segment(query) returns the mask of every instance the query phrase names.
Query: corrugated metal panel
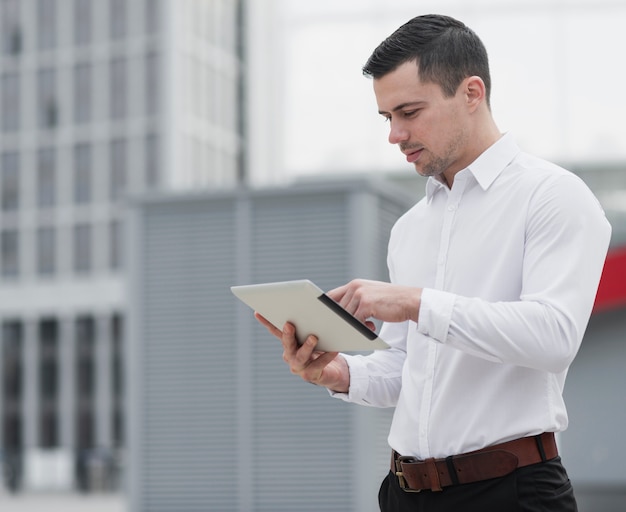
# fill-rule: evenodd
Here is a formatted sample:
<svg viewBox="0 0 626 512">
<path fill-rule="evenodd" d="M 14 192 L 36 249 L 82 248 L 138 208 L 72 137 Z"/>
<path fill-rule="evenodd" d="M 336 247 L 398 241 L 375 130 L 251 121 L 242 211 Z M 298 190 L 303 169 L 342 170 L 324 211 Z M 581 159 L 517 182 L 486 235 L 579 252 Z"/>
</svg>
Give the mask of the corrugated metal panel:
<svg viewBox="0 0 626 512">
<path fill-rule="evenodd" d="M 223 298 L 235 277 L 233 257 L 235 250 L 235 217 L 233 201 L 214 201 L 183 205 L 158 205 L 145 208 L 143 283 L 144 333 L 144 356 L 145 394 L 143 404 L 143 451 L 145 458 L 141 461 L 144 492 L 143 510 L 153 512 L 190 511 L 211 510 L 239 510 L 232 488 L 237 473 L 232 458 L 237 441 L 237 369 L 236 344 L 230 343 L 235 317 L 232 304 Z"/>
<path fill-rule="evenodd" d="M 300 193 L 278 199 L 271 197 L 260 197 L 253 202 L 252 223 L 252 244 L 255 257 L 252 263 L 252 279 L 256 281 L 275 281 L 304 278 L 315 280 L 323 289 L 338 285 L 347 273 L 348 261 L 349 228 L 346 207 L 346 193 L 329 193 L 323 194 L 310 194 Z"/>
<path fill-rule="evenodd" d="M 388 464 L 387 431 L 392 412 L 351 406 L 329 398 L 325 390 L 306 384 L 290 374 L 283 363 L 281 344 L 257 325 L 251 314 L 230 295 L 229 286 L 242 280 L 255 282 L 310 278 L 326 289 L 344 283 L 352 268 L 379 268 L 379 279 L 386 279 L 385 257 L 389 227 L 406 206 L 370 190 L 371 200 L 356 203 L 359 209 L 374 206 L 365 216 L 351 210 L 353 189 L 343 186 L 336 190 L 248 192 L 201 199 L 153 201 L 138 208 L 142 217 L 135 249 L 145 256 L 132 270 L 140 274 L 135 311 L 139 311 L 141 363 L 130 370 L 144 378 L 133 407 L 140 408 L 141 449 L 131 450 L 131 465 L 135 463 L 139 480 L 131 490 L 140 511 L 158 512 L 233 511 L 248 512 L 376 510 L 376 487 Z M 372 228 L 377 232 L 354 252 L 357 219 L 373 217 L 378 217 Z M 374 262 L 365 266 L 350 260 L 355 258 Z M 354 435 L 364 423 L 366 435 Z M 355 468 L 364 460 L 371 467 Z M 365 485 L 362 476 L 373 475 Z"/>
<path fill-rule="evenodd" d="M 254 354 L 254 439 L 255 453 L 254 462 L 256 479 L 254 487 L 255 510 L 271 512 L 288 511 L 326 511 L 350 510 L 350 494 L 346 491 L 347 477 L 338 477 L 337 469 L 350 460 L 350 422 L 349 411 L 330 400 L 325 390 L 314 387 L 290 375 L 281 357 L 282 349 L 279 342 L 257 329 L 255 333 Z M 257 282 L 304 278 L 312 279 L 324 288 L 338 285 L 345 273 L 349 245 L 345 193 L 301 194 L 279 200 L 267 197 L 254 200 L 252 219 L 252 251 L 255 256 L 252 263 L 252 279 Z"/>
</svg>

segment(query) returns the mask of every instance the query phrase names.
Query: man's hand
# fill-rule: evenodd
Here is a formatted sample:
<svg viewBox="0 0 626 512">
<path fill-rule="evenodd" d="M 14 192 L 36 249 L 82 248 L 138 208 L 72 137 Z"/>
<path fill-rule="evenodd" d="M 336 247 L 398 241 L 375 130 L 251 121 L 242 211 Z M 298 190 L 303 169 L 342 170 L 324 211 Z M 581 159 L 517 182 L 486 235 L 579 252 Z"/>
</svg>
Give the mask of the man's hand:
<svg viewBox="0 0 626 512">
<path fill-rule="evenodd" d="M 371 324 L 368 319 L 373 318 L 387 322 L 400 322 L 408 320 L 418 321 L 422 289 L 404 286 L 394 285 L 389 283 L 357 279 L 326 293 L 356 318 L 365 323 Z"/>
<path fill-rule="evenodd" d="M 421 296 L 421 289 L 368 280 L 354 280 L 349 283 L 326 293 L 334 300 L 357 318 L 372 328 L 374 324 L 368 319 L 372 318 L 388 322 L 401 322 L 407 320 L 418 321 Z M 298 344 L 295 334 L 297 329 L 291 323 L 286 323 L 281 330 L 272 324 L 260 314 L 255 312 L 256 319 L 274 336 L 280 340 L 283 346 L 283 358 L 293 374 L 299 375 L 305 381 L 322 386 L 337 392 L 347 393 L 350 385 L 350 373 L 346 360 L 336 352 L 326 352 L 316 351 L 317 337 L 309 336 L 302 345 Z"/>
<path fill-rule="evenodd" d="M 300 347 L 295 336 L 295 327 L 289 323 L 284 324 L 282 332 L 261 315 L 255 312 L 255 318 L 273 335 L 280 340 L 283 346 L 283 359 L 289 366 L 292 373 L 298 375 L 305 381 L 328 388 L 336 392 L 347 393 L 349 389 L 350 378 L 348 365 L 343 357 L 336 352 L 326 352 L 314 351 L 318 339 L 314 336 L 309 336 Z"/>
</svg>

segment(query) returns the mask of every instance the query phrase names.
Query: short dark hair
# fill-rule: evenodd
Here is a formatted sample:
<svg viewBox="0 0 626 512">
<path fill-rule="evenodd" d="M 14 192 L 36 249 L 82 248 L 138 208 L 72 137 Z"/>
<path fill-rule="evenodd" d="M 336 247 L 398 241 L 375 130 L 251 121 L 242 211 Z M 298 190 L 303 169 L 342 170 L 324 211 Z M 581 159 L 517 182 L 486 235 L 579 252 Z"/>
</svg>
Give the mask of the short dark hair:
<svg viewBox="0 0 626 512">
<path fill-rule="evenodd" d="M 438 84 L 446 97 L 450 97 L 454 95 L 462 81 L 469 76 L 478 76 L 485 82 L 487 106 L 490 100 L 491 82 L 487 52 L 485 46 L 476 34 L 463 23 L 449 16 L 431 14 L 416 17 L 405 23 L 379 45 L 374 51 L 363 68 L 363 75 L 377 79 L 393 71 L 406 62 L 415 61 L 419 68 L 419 76 L 422 81 Z"/>
</svg>

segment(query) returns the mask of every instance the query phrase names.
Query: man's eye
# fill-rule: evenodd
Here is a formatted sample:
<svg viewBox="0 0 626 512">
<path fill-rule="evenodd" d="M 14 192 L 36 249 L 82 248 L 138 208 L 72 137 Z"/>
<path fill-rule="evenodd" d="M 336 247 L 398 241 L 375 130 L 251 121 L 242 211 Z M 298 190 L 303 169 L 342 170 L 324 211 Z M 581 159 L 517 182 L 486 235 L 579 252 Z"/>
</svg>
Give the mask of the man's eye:
<svg viewBox="0 0 626 512">
<path fill-rule="evenodd" d="M 414 117 L 419 111 L 419 109 L 414 109 L 416 110 L 405 111 L 403 112 L 403 116 L 407 118 Z"/>
</svg>

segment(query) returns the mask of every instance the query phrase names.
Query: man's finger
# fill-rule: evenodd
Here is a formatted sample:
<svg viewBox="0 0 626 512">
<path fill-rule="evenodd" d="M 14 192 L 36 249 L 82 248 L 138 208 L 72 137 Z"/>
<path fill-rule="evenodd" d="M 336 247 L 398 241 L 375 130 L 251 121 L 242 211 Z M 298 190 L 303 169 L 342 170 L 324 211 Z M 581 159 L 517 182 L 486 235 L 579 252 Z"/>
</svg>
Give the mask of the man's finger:
<svg viewBox="0 0 626 512">
<path fill-rule="evenodd" d="M 260 314 L 257 312 L 255 312 L 254 315 L 257 320 L 273 335 L 278 338 L 282 338 L 282 331 L 275 326 Z"/>
</svg>

